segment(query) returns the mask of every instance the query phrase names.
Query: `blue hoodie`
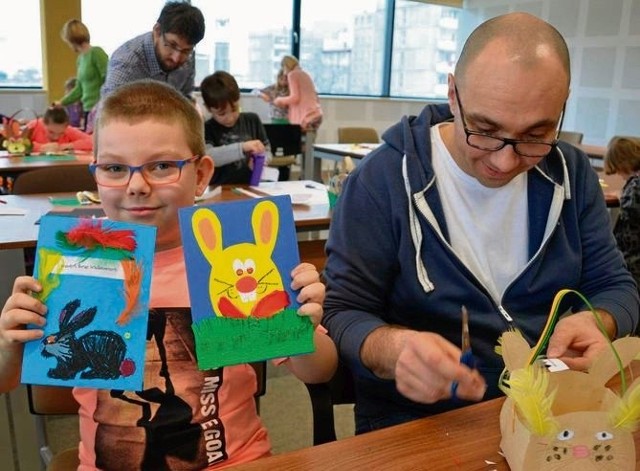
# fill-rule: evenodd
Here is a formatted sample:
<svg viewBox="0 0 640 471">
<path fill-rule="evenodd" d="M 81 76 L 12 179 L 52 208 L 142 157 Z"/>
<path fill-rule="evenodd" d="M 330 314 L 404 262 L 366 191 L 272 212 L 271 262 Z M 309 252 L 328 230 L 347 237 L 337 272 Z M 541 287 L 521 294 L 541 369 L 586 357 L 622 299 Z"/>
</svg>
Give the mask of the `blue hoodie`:
<svg viewBox="0 0 640 471">
<path fill-rule="evenodd" d="M 347 179 L 333 216 L 327 247 L 328 260 L 325 271 L 327 290 L 323 323 L 338 346 L 342 358 L 355 375 L 357 396 L 356 418 L 386 424 L 439 412 L 461 405 L 445 401 L 431 405 L 415 404 L 397 392 L 395 382 L 378 378 L 360 361 L 360 349 L 365 338 L 376 328 L 390 324 L 437 333 L 460 347 L 462 304 L 468 307 L 472 347 L 489 388 L 484 399 L 498 396 L 498 378 L 504 364 L 494 350 L 501 333 L 510 328 L 518 328 L 533 346 L 543 330 L 555 294 L 564 287 L 579 290 L 597 308 L 605 309 L 616 318 L 619 337 L 632 332 L 638 321 L 638 292 L 612 236 L 609 217 L 597 176 L 585 154 L 563 142 L 528 173 L 529 263 L 509 284 L 499 303 L 495 302 L 485 287 L 453 252 L 431 161 L 430 127 L 452 117 L 447 105 L 429 105 L 416 117 L 406 117 L 384 133 L 382 145 L 370 154 Z M 577 296 L 566 296 L 560 312 L 586 310 Z M 496 234 L 495 241 L 499 245 L 501 234 Z"/>
</svg>

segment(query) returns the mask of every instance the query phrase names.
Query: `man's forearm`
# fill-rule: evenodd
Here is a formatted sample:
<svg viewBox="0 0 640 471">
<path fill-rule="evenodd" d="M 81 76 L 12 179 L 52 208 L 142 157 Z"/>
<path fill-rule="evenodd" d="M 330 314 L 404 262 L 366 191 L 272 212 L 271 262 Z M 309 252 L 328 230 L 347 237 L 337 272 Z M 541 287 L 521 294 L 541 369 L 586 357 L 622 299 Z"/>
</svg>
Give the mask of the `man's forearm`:
<svg viewBox="0 0 640 471">
<path fill-rule="evenodd" d="M 363 343 L 360 354 L 362 363 L 377 376 L 382 379 L 394 379 L 397 360 L 403 348 L 407 338 L 417 332 L 405 328 L 389 326 L 383 326 L 372 331 L 368 336 Z"/>
</svg>

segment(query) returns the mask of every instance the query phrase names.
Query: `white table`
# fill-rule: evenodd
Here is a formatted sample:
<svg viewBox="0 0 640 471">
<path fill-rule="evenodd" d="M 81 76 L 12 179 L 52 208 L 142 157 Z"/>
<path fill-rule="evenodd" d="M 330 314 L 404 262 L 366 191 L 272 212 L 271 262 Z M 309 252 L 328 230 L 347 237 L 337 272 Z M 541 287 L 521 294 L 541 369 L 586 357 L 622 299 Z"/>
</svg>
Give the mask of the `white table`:
<svg viewBox="0 0 640 471">
<path fill-rule="evenodd" d="M 313 144 L 313 154 L 305 153 L 303 165 L 303 178 L 307 180 L 314 180 L 320 182 L 322 181 L 321 168 L 322 159 L 326 159 L 340 162 L 346 156 L 359 160 L 363 158 L 370 152 L 381 144 L 375 143 L 347 144 L 329 143 L 326 144 Z"/>
</svg>

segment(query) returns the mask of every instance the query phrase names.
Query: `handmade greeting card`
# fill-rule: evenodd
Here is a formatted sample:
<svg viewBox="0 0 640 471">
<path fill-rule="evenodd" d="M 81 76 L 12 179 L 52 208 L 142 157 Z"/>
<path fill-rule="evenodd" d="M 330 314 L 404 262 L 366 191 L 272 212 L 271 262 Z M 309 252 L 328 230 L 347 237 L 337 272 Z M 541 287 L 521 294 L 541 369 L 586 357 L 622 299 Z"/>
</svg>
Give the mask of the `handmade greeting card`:
<svg viewBox="0 0 640 471">
<path fill-rule="evenodd" d="M 309 318 L 297 316 L 297 294 L 291 290 L 291 271 L 300 262 L 290 197 L 276 196 L 267 198 L 235 201 L 182 209 L 179 214 L 187 273 L 198 364 L 201 369 L 205 369 L 304 353 L 313 352 L 313 328 Z"/>
<path fill-rule="evenodd" d="M 21 382 L 26 383 L 111 389 L 138 390 L 142 389 L 150 287 L 155 241 L 155 227 L 96 219 L 45 216 L 41 219 L 34 270 L 34 275 L 44 287 L 36 296 L 48 307 L 47 322 L 42 340 L 25 343 Z"/>
</svg>

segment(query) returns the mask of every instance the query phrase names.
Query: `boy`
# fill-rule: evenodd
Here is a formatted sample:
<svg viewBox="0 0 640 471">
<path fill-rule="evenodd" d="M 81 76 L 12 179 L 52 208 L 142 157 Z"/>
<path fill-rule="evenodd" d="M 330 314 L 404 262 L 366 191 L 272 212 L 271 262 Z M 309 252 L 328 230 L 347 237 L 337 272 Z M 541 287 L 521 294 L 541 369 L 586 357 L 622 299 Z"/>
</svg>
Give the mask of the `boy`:
<svg viewBox="0 0 640 471">
<path fill-rule="evenodd" d="M 207 144 L 207 152 L 213 156 L 216 169 L 211 184 L 217 185 L 224 184 L 249 184 L 252 170 L 251 156 L 258 154 L 264 154 L 268 161 L 271 156 L 266 132 L 258 115 L 250 112 L 239 112 L 240 90 L 234 77 L 225 71 L 218 71 L 202 80 L 200 88 L 205 106 L 212 116 L 205 124 L 205 140 Z"/>
<path fill-rule="evenodd" d="M 93 142 L 91 136 L 76 128 L 69 125 L 69 116 L 65 108 L 60 105 L 52 105 L 45 112 L 43 118 L 39 118 L 30 122 L 27 126 L 31 129 L 31 137 L 34 152 L 86 151 L 91 151 L 93 148 Z"/>
<path fill-rule="evenodd" d="M 136 392 L 75 389 L 74 394 L 80 405 L 80 469 L 199 469 L 227 466 L 260 458 L 270 453 L 269 440 L 257 414 L 253 396 L 256 389 L 256 377 L 251 365 L 240 365 L 205 371 L 196 370 L 193 358 L 171 329 L 176 324 L 189 324 L 183 317 L 158 317 L 158 311 L 152 310 L 149 329 L 156 337 L 146 348 L 166 358 L 159 370 L 157 359 L 147 357 L 145 369 L 145 390 Z M 195 107 L 170 86 L 154 81 L 142 81 L 124 85 L 105 99 L 96 130 L 96 163 L 93 168 L 104 210 L 110 219 L 148 224 L 157 227 L 156 252 L 151 293 L 151 307 L 186 307 L 189 303 L 178 219 L 178 208 L 193 205 L 195 196 L 203 193 L 213 173 L 213 160 L 205 154 L 202 121 Z M 0 391 L 9 390 L 18 384 L 24 342 L 41 338 L 42 329 L 23 330 L 26 324 L 45 326 L 47 308 L 29 294 L 41 290 L 38 281 L 29 277 L 18 277 L 0 316 Z M 304 382 L 322 382 L 332 377 L 337 361 L 336 349 L 328 336 L 315 331 L 316 353 L 281 360 Z M 303 304 L 298 313 L 310 316 L 315 326 L 321 319 L 324 287 L 318 280 L 319 275 L 311 265 L 303 263 L 294 269 L 292 288 L 301 290 L 297 300 Z M 113 186 L 113 175 L 104 180 L 104 172 L 124 172 L 122 185 Z M 152 172 L 162 169 L 160 177 Z"/>
</svg>

